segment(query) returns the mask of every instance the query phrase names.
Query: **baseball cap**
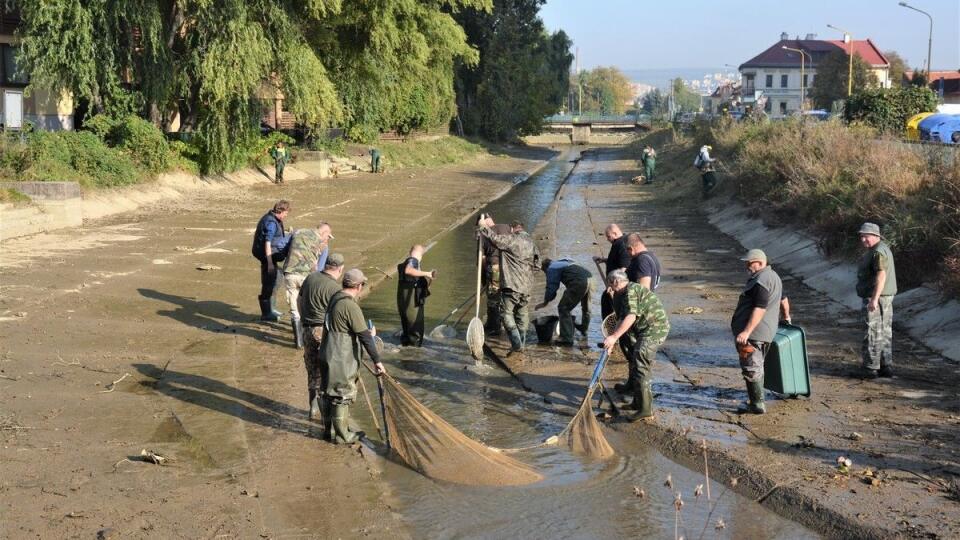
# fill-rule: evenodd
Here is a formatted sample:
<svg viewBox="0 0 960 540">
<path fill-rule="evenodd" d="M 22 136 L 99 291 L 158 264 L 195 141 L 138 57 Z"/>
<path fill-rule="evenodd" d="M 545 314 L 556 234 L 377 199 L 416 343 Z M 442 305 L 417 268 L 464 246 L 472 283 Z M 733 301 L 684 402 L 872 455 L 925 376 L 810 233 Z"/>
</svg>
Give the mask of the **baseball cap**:
<svg viewBox="0 0 960 540">
<path fill-rule="evenodd" d="M 339 253 L 331 253 L 327 258 L 325 262 L 325 267 L 342 267 L 344 264 L 344 256 Z"/>
<path fill-rule="evenodd" d="M 359 268 L 353 268 L 346 272 L 343 277 L 343 288 L 350 288 L 367 283 L 367 278 Z"/>
<path fill-rule="evenodd" d="M 865 222 L 859 229 L 858 234 L 868 234 L 877 236 L 882 238 L 880 231 L 879 225 L 869 222 Z"/>
<path fill-rule="evenodd" d="M 767 263 L 767 257 L 764 251 L 760 249 L 751 249 L 739 260 L 749 262 L 758 261 L 763 263 Z"/>
</svg>

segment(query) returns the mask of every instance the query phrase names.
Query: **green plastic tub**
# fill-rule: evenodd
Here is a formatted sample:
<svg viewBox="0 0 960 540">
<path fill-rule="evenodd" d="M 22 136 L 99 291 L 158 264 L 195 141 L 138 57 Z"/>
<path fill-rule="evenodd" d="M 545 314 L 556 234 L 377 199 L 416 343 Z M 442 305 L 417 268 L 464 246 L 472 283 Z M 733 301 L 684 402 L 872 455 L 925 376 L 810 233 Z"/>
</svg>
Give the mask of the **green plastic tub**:
<svg viewBox="0 0 960 540">
<path fill-rule="evenodd" d="M 810 381 L 804 330 L 798 326 L 781 323 L 764 361 L 764 388 L 777 393 L 793 397 L 811 395 Z"/>
</svg>

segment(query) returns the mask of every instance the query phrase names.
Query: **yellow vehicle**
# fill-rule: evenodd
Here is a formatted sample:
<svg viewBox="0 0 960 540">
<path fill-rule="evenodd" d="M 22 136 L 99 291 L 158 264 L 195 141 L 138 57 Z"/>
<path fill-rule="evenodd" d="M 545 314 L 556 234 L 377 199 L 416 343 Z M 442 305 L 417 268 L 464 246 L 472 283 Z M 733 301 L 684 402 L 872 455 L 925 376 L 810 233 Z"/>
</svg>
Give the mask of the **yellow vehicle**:
<svg viewBox="0 0 960 540">
<path fill-rule="evenodd" d="M 909 118 L 906 124 L 906 140 L 917 141 L 920 141 L 919 126 L 920 122 L 929 116 L 933 115 L 933 112 L 923 112 L 915 115 Z"/>
</svg>

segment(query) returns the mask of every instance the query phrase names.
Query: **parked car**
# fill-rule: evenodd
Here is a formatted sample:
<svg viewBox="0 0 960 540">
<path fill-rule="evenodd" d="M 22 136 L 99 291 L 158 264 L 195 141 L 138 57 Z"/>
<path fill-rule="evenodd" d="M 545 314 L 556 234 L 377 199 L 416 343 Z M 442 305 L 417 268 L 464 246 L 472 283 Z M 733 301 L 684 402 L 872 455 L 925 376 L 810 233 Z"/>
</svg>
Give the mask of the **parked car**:
<svg viewBox="0 0 960 540">
<path fill-rule="evenodd" d="M 919 124 L 926 118 L 935 114 L 931 112 L 923 112 L 910 117 L 906 124 L 906 140 L 919 141 L 920 139 Z"/>
<path fill-rule="evenodd" d="M 952 115 L 942 114 L 933 114 L 920 121 L 918 125 L 919 136 L 919 140 L 924 141 L 933 141 L 931 134 L 938 125 L 946 121 L 952 117 Z"/>
<path fill-rule="evenodd" d="M 946 120 L 933 127 L 930 133 L 930 141 L 937 142 L 948 144 L 960 144 L 960 115 L 950 115 Z"/>
</svg>

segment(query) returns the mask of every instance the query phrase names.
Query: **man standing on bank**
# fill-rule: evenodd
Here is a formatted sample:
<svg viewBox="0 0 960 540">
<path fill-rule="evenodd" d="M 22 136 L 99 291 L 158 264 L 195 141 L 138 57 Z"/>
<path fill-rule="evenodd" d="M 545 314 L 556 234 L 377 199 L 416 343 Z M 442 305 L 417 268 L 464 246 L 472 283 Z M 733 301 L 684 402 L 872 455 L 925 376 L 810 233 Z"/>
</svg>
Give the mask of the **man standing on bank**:
<svg viewBox="0 0 960 540">
<path fill-rule="evenodd" d="M 612 223 L 605 228 L 604 234 L 607 240 L 611 245 L 610 249 L 606 258 L 595 256 L 594 261 L 605 265 L 604 280 L 610 272 L 618 269 L 622 270 L 626 270 L 632 260 L 625 244 L 626 239 L 618 224 Z M 609 314 L 613 312 L 613 293 L 609 286 L 601 297 L 601 317 L 605 319 Z"/>
<path fill-rule="evenodd" d="M 298 301 L 300 289 L 306 278 L 312 272 L 323 269 L 323 255 L 327 249 L 329 239 L 333 238 L 331 227 L 327 222 L 320 222 L 316 229 L 299 229 L 294 232 L 291 239 L 287 257 L 283 268 L 283 275 L 287 298 L 291 315 L 291 323 L 297 348 L 303 348 L 303 330 L 301 326 L 301 317 L 298 307 Z"/>
<path fill-rule="evenodd" d="M 856 291 L 862 301 L 862 313 L 866 328 L 862 346 L 863 373 L 866 378 L 892 377 L 892 341 L 893 299 L 897 292 L 897 284 L 894 260 L 890 248 L 881 235 L 877 224 L 867 222 L 862 225 L 859 231 L 860 242 L 866 250 L 858 266 Z"/>
<path fill-rule="evenodd" d="M 746 263 L 747 270 L 750 275 L 740 296 L 731 320 L 731 331 L 734 336 L 740 364 L 748 395 L 748 402 L 738 409 L 738 413 L 762 414 L 766 412 L 764 401 L 764 359 L 776 334 L 779 318 L 790 320 L 788 299 L 782 296 L 782 282 L 777 273 L 767 265 L 767 257 L 761 249 L 751 249 L 740 260 Z"/>
<path fill-rule="evenodd" d="M 641 159 L 644 166 L 645 184 L 652 184 L 655 172 L 656 152 L 651 145 L 646 145 L 643 151 Z"/>
<path fill-rule="evenodd" d="M 511 223 L 511 234 L 496 234 L 492 228 L 496 225 L 491 217 L 485 216 L 479 223 L 481 236 L 487 239 L 500 251 L 501 263 L 501 273 L 500 286 L 502 298 L 501 309 L 501 318 L 511 343 L 511 350 L 507 353 L 507 357 L 523 351 L 529 323 L 527 308 L 533 281 L 533 272 L 539 268 L 540 253 L 529 234 L 525 231 L 522 223 L 518 221 Z"/>
<path fill-rule="evenodd" d="M 541 267 L 546 275 L 546 287 L 543 302 L 535 306 L 535 310 L 543 309 L 556 297 L 561 283 L 565 286 L 565 290 L 558 305 L 559 327 L 560 336 L 557 345 L 562 346 L 574 346 L 575 328 L 586 336 L 590 321 L 590 311 L 595 283 L 590 271 L 576 264 L 570 259 L 560 259 L 555 261 L 548 258 L 543 260 Z M 581 310 L 581 322 L 580 326 L 575 326 L 572 311 L 579 303 Z"/>
<path fill-rule="evenodd" d="M 332 253 L 327 258 L 322 271 L 312 273 L 304 280 L 299 292 L 298 302 L 304 333 L 304 363 L 307 375 L 308 400 L 310 411 L 309 415 L 311 420 L 320 420 L 325 430 L 329 428 L 330 416 L 329 403 L 323 402 L 322 397 L 326 382 L 321 366 L 320 349 L 324 332 L 325 315 L 331 298 L 342 289 L 340 282 L 343 273 L 344 257 L 338 253 Z"/>
<path fill-rule="evenodd" d="M 270 155 L 275 163 L 275 184 L 281 184 L 284 180 L 283 175 L 285 167 L 290 158 L 290 153 L 282 141 L 278 141 L 270 151 Z"/>
<path fill-rule="evenodd" d="M 602 346 L 609 351 L 617 344 L 626 345 L 626 357 L 628 361 L 628 378 L 625 384 L 615 384 L 615 390 L 622 394 L 633 392 L 633 402 L 627 407 L 639 412 L 636 418 L 649 418 L 653 416 L 652 369 L 658 348 L 666 339 L 671 328 L 668 317 L 659 298 L 651 290 L 629 281 L 624 270 L 615 270 L 608 275 L 608 284 L 615 293 L 615 311 L 619 320 L 617 328 L 603 341 Z"/>
<path fill-rule="evenodd" d="M 481 238 L 482 245 L 483 261 L 482 285 L 486 288 L 486 310 L 487 314 L 484 326 L 485 336 L 500 336 L 502 325 L 500 315 L 502 299 L 500 288 L 501 262 L 499 249 L 495 247 L 491 241 L 485 238 Z M 491 228 L 495 234 L 511 234 L 511 228 L 509 224 L 496 224 Z"/>
<path fill-rule="evenodd" d="M 436 269 L 429 272 L 420 270 L 421 262 L 425 250 L 423 245 L 416 244 L 410 249 L 408 258 L 398 266 L 397 304 L 402 328 L 402 345 L 421 347 L 424 333 L 424 311 L 425 301 L 430 283 L 436 276 Z"/>
<path fill-rule="evenodd" d="M 374 364 L 376 374 L 385 373 L 374 339 L 376 332 L 374 328 L 368 329 L 363 313 L 356 301 L 368 281 L 360 269 L 353 268 L 343 275 L 343 289 L 334 295 L 329 304 L 324 323 L 324 332 L 320 348 L 321 370 L 327 378 L 323 398 L 329 402 L 324 405 L 332 411 L 330 424 L 332 431 L 328 427 L 326 435 L 336 444 L 352 444 L 364 435 L 362 431 L 352 431 L 349 427 L 349 407 L 356 400 L 362 347 Z"/>
<path fill-rule="evenodd" d="M 638 233 L 631 233 L 626 237 L 625 244 L 631 260 L 626 270 L 629 280 L 655 292 L 660 283 L 662 268 L 659 260 L 647 247 Z"/>
<path fill-rule="evenodd" d="M 273 209 L 265 214 L 259 221 L 255 230 L 252 248 L 252 254 L 260 263 L 260 269 L 261 289 L 258 298 L 261 311 L 261 320 L 275 322 L 279 320 L 279 313 L 272 310 L 272 299 L 277 276 L 277 269 L 276 265 L 284 259 L 283 253 L 274 252 L 272 242 L 284 237 L 284 228 L 283 221 L 289 213 L 290 203 L 285 200 L 280 200 L 274 205 Z"/>
</svg>

